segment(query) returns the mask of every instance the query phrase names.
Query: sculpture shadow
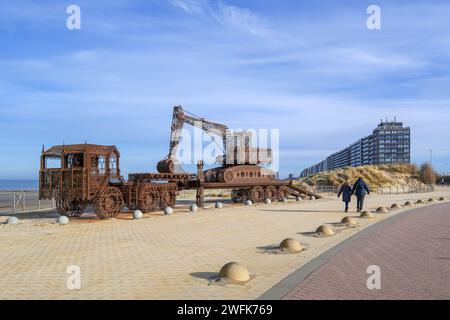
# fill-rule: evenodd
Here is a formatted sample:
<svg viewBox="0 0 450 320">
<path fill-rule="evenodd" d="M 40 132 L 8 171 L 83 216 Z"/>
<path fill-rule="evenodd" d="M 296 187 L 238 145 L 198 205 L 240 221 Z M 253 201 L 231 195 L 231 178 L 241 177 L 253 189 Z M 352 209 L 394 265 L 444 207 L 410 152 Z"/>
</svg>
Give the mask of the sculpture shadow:
<svg viewBox="0 0 450 320">
<path fill-rule="evenodd" d="M 202 279 L 211 281 L 217 279 L 219 275 L 217 272 L 194 272 L 189 274 L 191 275 L 191 276 Z"/>
</svg>

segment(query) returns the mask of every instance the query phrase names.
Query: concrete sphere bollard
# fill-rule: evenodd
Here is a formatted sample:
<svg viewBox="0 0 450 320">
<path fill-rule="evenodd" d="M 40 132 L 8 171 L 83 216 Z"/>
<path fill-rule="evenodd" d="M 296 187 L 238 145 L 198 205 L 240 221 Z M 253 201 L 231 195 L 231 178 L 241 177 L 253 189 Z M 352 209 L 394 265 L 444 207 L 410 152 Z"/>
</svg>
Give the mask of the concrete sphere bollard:
<svg viewBox="0 0 450 320">
<path fill-rule="evenodd" d="M 272 204 L 272 203 L 271 199 L 266 199 L 265 202 L 267 204 Z"/>
<path fill-rule="evenodd" d="M 356 226 L 358 225 L 357 221 L 353 218 L 349 216 L 344 217 L 341 221 L 341 224 L 349 226 Z"/>
<path fill-rule="evenodd" d="M 303 201 L 303 198 L 299 196 L 297 198 L 296 196 L 296 201 Z"/>
<path fill-rule="evenodd" d="M 173 209 L 169 206 L 164 209 L 164 214 L 167 215 L 171 215 L 173 213 Z"/>
<path fill-rule="evenodd" d="M 311 200 L 316 200 L 315 196 L 311 196 L 310 199 Z"/>
<path fill-rule="evenodd" d="M 424 201 L 420 199 L 416 201 L 416 204 L 424 204 Z"/>
<path fill-rule="evenodd" d="M 370 219 L 374 218 L 374 216 L 372 212 L 368 211 L 364 211 L 360 214 L 360 218 Z"/>
<path fill-rule="evenodd" d="M 253 204 L 251 200 L 248 200 L 245 202 L 246 206 L 252 206 Z"/>
<path fill-rule="evenodd" d="M 320 235 L 327 236 L 331 236 L 335 234 L 335 232 L 333 228 L 331 226 L 327 225 L 321 225 L 316 229 L 316 233 Z"/>
<path fill-rule="evenodd" d="M 57 219 L 57 223 L 61 225 L 68 225 L 70 222 L 69 218 L 66 216 L 59 216 Z"/>
<path fill-rule="evenodd" d="M 446 201 L 446 198 L 445 197 L 441 197 L 440 196 L 439 201 Z"/>
<path fill-rule="evenodd" d="M 304 249 L 303 248 L 299 242 L 298 240 L 291 238 L 286 238 L 288 239 L 285 239 L 279 244 L 279 248 L 291 252 L 295 253 L 296 252 L 300 252 Z"/>
<path fill-rule="evenodd" d="M 224 278 L 233 281 L 240 282 L 244 282 L 249 280 L 250 279 L 250 275 L 246 267 L 236 262 L 231 262 L 226 264 L 220 269 L 219 273 L 219 277 L 220 279 Z"/>
<path fill-rule="evenodd" d="M 9 217 L 8 217 L 6 221 L 6 224 L 11 225 L 15 225 L 19 223 L 19 219 L 17 217 L 13 216 Z"/>
<path fill-rule="evenodd" d="M 392 203 L 391 209 L 395 209 L 393 210 L 397 209 L 401 209 L 402 208 L 400 204 L 396 203 L 394 203 L 393 205 Z"/>
<path fill-rule="evenodd" d="M 143 216 L 143 214 L 141 210 L 135 210 L 132 214 L 133 219 L 141 219 Z"/>
<path fill-rule="evenodd" d="M 408 207 L 413 206 L 413 203 L 409 201 L 406 201 L 404 204 L 405 208 L 407 206 Z"/>
<path fill-rule="evenodd" d="M 384 214 L 389 213 L 389 210 L 385 207 L 378 207 L 376 211 L 378 213 Z"/>
<path fill-rule="evenodd" d="M 220 209 L 223 207 L 223 203 L 221 202 L 216 202 L 215 207 L 215 208 Z"/>
<path fill-rule="evenodd" d="M 198 210 L 198 206 L 195 204 L 191 204 L 189 208 L 190 212 L 197 212 Z"/>
</svg>

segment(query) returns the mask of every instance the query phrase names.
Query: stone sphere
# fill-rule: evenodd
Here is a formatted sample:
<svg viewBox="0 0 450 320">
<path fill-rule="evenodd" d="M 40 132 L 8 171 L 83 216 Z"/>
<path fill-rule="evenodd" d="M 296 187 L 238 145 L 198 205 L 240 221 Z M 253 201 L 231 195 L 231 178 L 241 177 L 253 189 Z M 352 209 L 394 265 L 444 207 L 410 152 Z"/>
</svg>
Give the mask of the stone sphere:
<svg viewBox="0 0 450 320">
<path fill-rule="evenodd" d="M 373 212 L 372 214 L 370 211 L 364 211 L 360 214 L 360 218 L 363 218 L 370 219 L 374 218 Z"/>
<path fill-rule="evenodd" d="M 231 262 L 226 264 L 220 269 L 219 276 L 221 279 L 223 278 L 234 281 L 240 282 L 244 282 L 250 280 L 250 276 L 249 272 L 246 267 L 236 262 Z"/>
<path fill-rule="evenodd" d="M 59 216 L 57 219 L 57 223 L 61 225 L 68 225 L 70 222 L 69 218 L 66 216 Z"/>
<path fill-rule="evenodd" d="M 404 206 L 408 206 L 409 208 L 409 206 L 413 206 L 412 202 L 408 201 L 407 200 L 404 204 Z"/>
<path fill-rule="evenodd" d="M 189 208 L 190 212 L 197 212 L 198 210 L 198 206 L 195 204 L 191 204 Z"/>
<path fill-rule="evenodd" d="M 315 196 L 311 196 L 310 199 L 311 200 L 316 200 Z"/>
<path fill-rule="evenodd" d="M 304 249 L 303 248 L 299 242 L 298 240 L 291 238 L 286 238 L 288 239 L 284 239 L 279 245 L 280 249 L 284 249 L 289 251 L 290 252 L 300 252 Z"/>
<path fill-rule="evenodd" d="M 141 219 L 143 215 L 142 211 L 138 210 L 135 210 L 132 215 L 133 219 Z"/>
<path fill-rule="evenodd" d="M 173 213 L 173 209 L 172 208 L 168 206 L 168 208 L 167 206 L 164 210 L 164 214 L 167 215 L 171 215 Z"/>
<path fill-rule="evenodd" d="M 266 199 L 265 202 L 267 204 L 271 204 L 272 203 L 271 199 Z"/>
<path fill-rule="evenodd" d="M 297 198 L 296 196 L 296 201 L 303 201 L 303 198 L 299 196 Z"/>
<path fill-rule="evenodd" d="M 381 214 L 389 213 L 389 210 L 385 207 L 378 207 L 376 211 L 378 213 L 383 213 Z"/>
<path fill-rule="evenodd" d="M 8 217 L 6 221 L 6 224 L 13 225 L 15 225 L 19 223 L 19 219 L 17 217 L 13 216 L 9 217 Z"/>
<path fill-rule="evenodd" d="M 253 204 L 251 200 L 247 200 L 245 204 L 247 205 L 245 206 L 252 206 L 252 204 Z"/>
<path fill-rule="evenodd" d="M 343 224 L 349 226 L 357 226 L 358 224 L 356 220 L 353 217 L 347 216 L 345 217 L 341 220 L 341 224 Z"/>
<path fill-rule="evenodd" d="M 401 209 L 402 208 L 400 204 L 394 203 L 393 205 L 392 203 L 391 209 Z"/>
<path fill-rule="evenodd" d="M 416 204 L 424 204 L 424 201 L 420 199 L 416 201 Z"/>
<path fill-rule="evenodd" d="M 215 207 L 215 208 L 220 209 L 223 207 L 223 203 L 221 202 L 216 202 Z"/>
<path fill-rule="evenodd" d="M 335 234 L 335 232 L 333 228 L 329 225 L 321 225 L 316 229 L 316 233 L 318 233 L 320 235 L 327 236 L 331 236 Z"/>
</svg>

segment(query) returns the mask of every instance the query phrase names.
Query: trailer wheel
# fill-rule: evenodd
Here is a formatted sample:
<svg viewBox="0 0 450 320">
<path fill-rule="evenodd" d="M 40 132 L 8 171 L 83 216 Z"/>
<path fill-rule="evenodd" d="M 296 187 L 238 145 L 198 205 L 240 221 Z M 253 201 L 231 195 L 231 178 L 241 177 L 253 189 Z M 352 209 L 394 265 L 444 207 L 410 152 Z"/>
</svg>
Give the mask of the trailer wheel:
<svg viewBox="0 0 450 320">
<path fill-rule="evenodd" d="M 106 187 L 100 194 L 94 202 L 94 206 L 95 212 L 101 219 L 107 218 L 111 218 L 117 216 L 123 210 L 124 204 L 123 197 L 121 192 L 118 188 L 114 187 Z"/>
<path fill-rule="evenodd" d="M 176 200 L 175 194 L 174 194 L 169 191 L 163 191 L 160 196 L 160 206 L 159 206 L 161 210 L 165 209 L 167 206 L 171 206 L 172 208 L 175 204 L 175 200 Z"/>
<path fill-rule="evenodd" d="M 139 196 L 138 204 L 138 208 L 144 212 L 150 212 L 156 210 L 158 207 L 158 195 L 154 191 L 147 189 L 149 188 L 144 188 L 141 192 Z"/>
<path fill-rule="evenodd" d="M 271 201 L 275 201 L 278 197 L 278 195 L 277 188 L 274 186 L 267 186 L 265 190 L 265 197 L 266 199 L 270 199 Z"/>
</svg>

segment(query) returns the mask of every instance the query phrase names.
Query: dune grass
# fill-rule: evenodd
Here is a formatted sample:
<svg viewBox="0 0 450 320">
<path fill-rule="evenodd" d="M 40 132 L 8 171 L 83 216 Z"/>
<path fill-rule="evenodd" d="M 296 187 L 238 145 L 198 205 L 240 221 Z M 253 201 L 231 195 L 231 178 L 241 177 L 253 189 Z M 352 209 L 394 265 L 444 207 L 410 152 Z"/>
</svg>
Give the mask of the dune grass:
<svg viewBox="0 0 450 320">
<path fill-rule="evenodd" d="M 362 177 L 368 184 L 374 187 L 379 187 L 399 185 L 410 184 L 420 184 L 417 168 L 415 165 L 405 164 L 392 164 L 394 165 L 370 166 L 346 167 L 330 171 L 325 171 L 299 180 L 300 184 L 304 184 L 312 186 L 341 186 L 348 178 L 352 184 L 358 177 Z"/>
</svg>

